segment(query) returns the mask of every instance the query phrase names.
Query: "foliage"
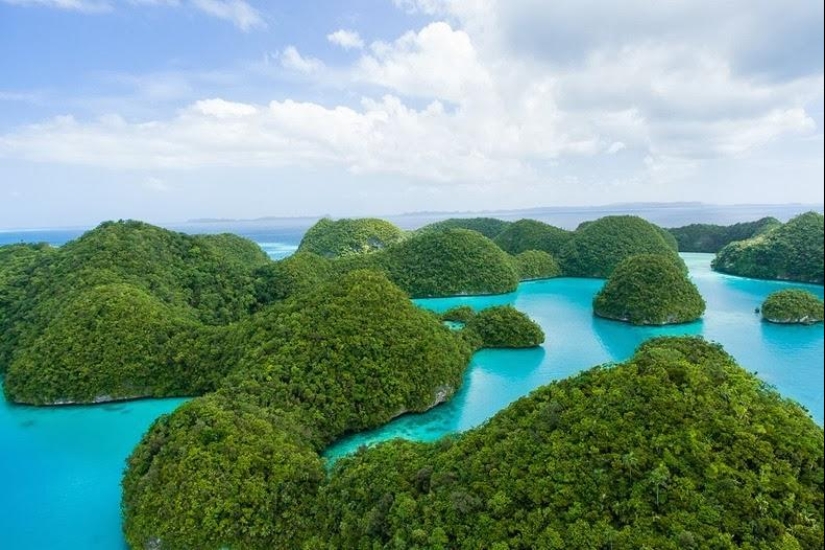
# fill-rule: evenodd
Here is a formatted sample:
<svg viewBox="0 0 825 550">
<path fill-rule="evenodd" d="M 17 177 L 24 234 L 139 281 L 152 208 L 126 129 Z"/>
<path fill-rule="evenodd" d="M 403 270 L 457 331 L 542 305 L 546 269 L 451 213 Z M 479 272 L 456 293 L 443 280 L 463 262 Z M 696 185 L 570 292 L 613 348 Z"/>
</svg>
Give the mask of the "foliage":
<svg viewBox="0 0 825 550">
<path fill-rule="evenodd" d="M 682 271 L 680 263 L 675 262 L 672 257 L 659 254 L 641 254 L 627 257 L 615 269 L 600 292 L 595 297 L 593 303 L 594 313 L 599 316 L 628 322 L 638 325 L 657 325 L 689 322 L 698 319 L 704 313 L 705 303 L 697 288 Z"/>
<path fill-rule="evenodd" d="M 14 347 L 10 344 L 17 341 L 21 328 L 19 322 L 19 317 L 28 313 L 23 305 L 29 292 L 29 281 L 32 273 L 40 263 L 44 261 L 57 250 L 44 243 L 31 245 L 27 244 L 0 246 L 0 374 L 4 373 L 11 360 Z"/>
<path fill-rule="evenodd" d="M 452 218 L 432 223 L 416 230 L 417 234 L 432 231 L 441 231 L 447 229 L 467 229 L 476 231 L 488 238 L 493 239 L 509 226 L 511 222 L 501 220 L 494 218 L 480 217 L 474 218 Z"/>
<path fill-rule="evenodd" d="M 823 230 L 823 215 L 815 212 L 808 212 L 792 219 L 785 224 L 751 239 L 731 243 L 720 250 L 712 263 L 713 269 L 725 273 L 755 278 L 799 281 L 822 284 L 824 267 Z"/>
<path fill-rule="evenodd" d="M 678 243 L 674 235 L 668 230 L 654 225 L 654 226 L 665 241 L 671 249 L 677 252 L 679 251 Z"/>
<path fill-rule="evenodd" d="M 823 301 L 811 292 L 800 289 L 786 289 L 771 293 L 762 304 L 761 310 L 763 318 L 768 321 L 779 323 L 795 323 L 810 324 L 823 321 Z"/>
<path fill-rule="evenodd" d="M 329 481 L 319 490 L 315 515 L 317 528 L 305 548 L 409 549 L 556 549 L 715 548 L 726 549 L 821 548 L 823 535 L 823 432 L 799 406 L 782 399 L 776 392 L 738 366 L 718 346 L 693 338 L 649 340 L 628 363 L 613 367 L 599 367 L 539 389 L 505 409 L 480 428 L 432 444 L 395 441 L 365 449 L 336 463 Z"/>
<path fill-rule="evenodd" d="M 512 258 L 521 281 L 550 278 L 561 276 L 561 269 L 554 257 L 544 251 L 532 250 L 528 250 L 518 254 Z"/>
<path fill-rule="evenodd" d="M 459 386 L 472 350 L 440 321 L 436 315 L 413 305 L 405 294 L 381 274 L 370 271 L 354 271 L 280 304 L 261 311 L 239 327 L 238 337 L 243 347 L 237 371 L 227 379 L 226 386 L 241 388 L 247 399 L 263 405 L 301 409 L 312 413 L 313 429 L 325 440 L 350 432 L 380 425 L 404 411 L 422 411 L 432 407 L 438 392 L 446 392 L 441 398 L 451 395 Z"/>
<path fill-rule="evenodd" d="M 513 255 L 530 250 L 537 250 L 546 252 L 552 255 L 557 255 L 563 247 L 571 238 L 571 232 L 536 220 L 524 219 L 512 223 L 495 238 L 494 242 L 505 251 Z"/>
<path fill-rule="evenodd" d="M 400 242 L 404 237 L 404 232 L 390 222 L 373 218 L 349 219 L 332 220 L 328 218 L 323 218 L 310 228 L 305 234 L 299 246 L 299 251 L 310 252 L 328 258 L 367 253 L 381 250 L 394 243 Z"/>
<path fill-rule="evenodd" d="M 123 484 L 123 507 L 127 539 L 135 549 L 158 543 L 163 548 L 298 548 L 315 524 L 309 508 L 324 477 L 318 452 L 336 437 L 382 424 L 405 411 L 422 411 L 447 398 L 458 388 L 471 352 L 469 344 L 442 325 L 436 315 L 414 306 L 404 293 L 377 272 L 355 271 L 263 310 L 241 324 L 236 339 L 244 346 L 237 367 L 217 393 L 198 399 L 155 423 L 131 456 Z"/>
<path fill-rule="evenodd" d="M 729 226 L 710 224 L 693 224 L 681 227 L 668 229 L 669 233 L 673 235 L 678 243 L 678 251 L 685 252 L 715 253 L 731 242 L 749 239 L 773 229 L 781 225 L 780 221 L 772 217 L 766 217 L 752 222 L 737 223 Z"/>
<path fill-rule="evenodd" d="M 626 258 L 635 254 L 660 254 L 679 259 L 677 255 L 662 236 L 659 228 L 637 216 L 609 216 L 580 225 L 574 233 L 572 239 L 563 248 L 559 258 L 564 274 L 568 276 L 607 278 L 618 264 Z"/>
<path fill-rule="evenodd" d="M 321 459 L 301 436 L 302 430 L 299 420 L 281 411 L 262 408 L 218 393 L 196 399 L 157 420 L 129 458 L 123 485 L 124 532 L 131 548 L 200 549 L 230 548 L 234 550 L 265 548 L 296 548 L 312 529 L 309 506 L 324 475 Z"/>
<path fill-rule="evenodd" d="M 41 404 L 61 400 L 80 401 L 130 397 L 191 394 L 213 389 L 225 370 L 223 337 L 229 333 L 216 328 L 244 318 L 257 307 L 254 272 L 271 261 L 253 242 L 231 235 L 188 236 L 135 221 L 107 222 L 57 250 L 46 247 L 4 247 L 2 254 L 12 261 L 4 262 L 0 287 L 3 331 L 0 335 L 0 369 L 9 371 L 3 389 L 10 400 Z"/>
<path fill-rule="evenodd" d="M 518 275 L 513 267 L 509 256 L 488 239 L 475 231 L 463 229 L 448 229 L 443 231 L 422 233 L 388 249 L 374 259 L 376 264 L 385 270 L 390 279 L 413 297 L 432 297 L 457 295 L 494 294 L 510 292 L 516 289 L 518 282 Z"/>
<path fill-rule="evenodd" d="M 473 332 L 480 337 L 481 347 L 490 348 L 525 348 L 539 346 L 544 342 L 545 338 L 544 332 L 538 324 L 523 313 L 508 305 L 487 308 L 474 315 L 467 323 L 465 329 Z"/>
<path fill-rule="evenodd" d="M 463 323 L 465 324 L 470 322 L 475 316 L 475 311 L 469 306 L 455 306 L 442 313 L 440 316 L 443 321 L 447 321 Z"/>
<path fill-rule="evenodd" d="M 281 260 L 263 265 L 255 271 L 255 289 L 256 303 L 260 306 L 264 306 L 297 294 L 307 291 L 313 287 L 329 279 L 333 272 L 330 260 L 309 252 L 298 252 Z"/>
</svg>

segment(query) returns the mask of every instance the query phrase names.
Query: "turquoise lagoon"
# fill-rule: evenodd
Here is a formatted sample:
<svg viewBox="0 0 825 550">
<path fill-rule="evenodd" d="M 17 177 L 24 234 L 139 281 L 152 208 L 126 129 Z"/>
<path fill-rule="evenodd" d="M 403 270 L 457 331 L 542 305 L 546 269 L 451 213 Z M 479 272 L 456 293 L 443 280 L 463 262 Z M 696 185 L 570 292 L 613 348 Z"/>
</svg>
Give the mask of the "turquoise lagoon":
<svg viewBox="0 0 825 550">
<path fill-rule="evenodd" d="M 494 305 L 511 304 L 528 314 L 542 326 L 546 334 L 546 342 L 541 348 L 532 350 L 483 350 L 475 355 L 465 375 L 463 386 L 450 402 L 425 413 L 403 416 L 378 429 L 345 438 L 328 449 L 325 455 L 332 459 L 354 452 L 359 447 L 398 437 L 422 441 L 429 441 L 477 426 L 513 401 L 539 386 L 567 377 L 597 364 L 622 361 L 630 357 L 637 346 L 647 338 L 666 335 L 698 335 L 723 344 L 741 365 L 806 407 L 819 426 L 823 421 L 823 325 L 803 326 L 777 325 L 764 322 L 754 311 L 771 292 L 788 287 L 804 288 L 823 298 L 823 286 L 746 279 L 720 274 L 709 269 L 713 254 L 683 253 L 682 257 L 707 304 L 707 310 L 702 320 L 688 324 L 663 327 L 638 327 L 593 317 L 591 306 L 593 297 L 603 284 L 602 280 L 565 278 L 523 283 L 513 294 L 488 297 L 464 297 L 418 300 L 419 305 L 440 312 L 458 305 L 468 305 L 476 309 Z"/>
<path fill-rule="evenodd" d="M 597 364 L 627 359 L 640 342 L 655 335 L 700 334 L 723 345 L 741 364 L 807 408 L 816 422 L 823 424 L 823 326 L 781 326 L 764 323 L 754 311 L 771 291 L 792 286 L 807 288 L 822 298 L 823 287 L 735 278 L 710 271 L 711 254 L 683 254 L 693 277 L 708 304 L 704 320 L 691 324 L 662 328 L 640 328 L 592 317 L 590 303 L 603 281 L 565 278 L 521 284 L 517 292 L 505 296 L 419 300 L 419 305 L 439 311 L 462 303 L 478 308 L 510 302 L 540 323 L 548 336 L 543 348 L 517 351 L 485 350 L 475 355 L 462 387 L 452 401 L 423 414 L 403 416 L 379 429 L 344 439 L 329 449 L 327 455 L 333 459 L 368 444 L 397 437 L 428 440 L 477 426 L 517 398 L 546 383 L 563 378 Z M 177 407 L 183 400 L 150 400 L 88 407 L 46 408 L 15 407 L 0 401 L 0 470 L 5 478 L 0 493 L 0 550 L 73 550 L 126 548 L 120 532 L 119 483 L 126 456 L 155 418 Z"/>
</svg>

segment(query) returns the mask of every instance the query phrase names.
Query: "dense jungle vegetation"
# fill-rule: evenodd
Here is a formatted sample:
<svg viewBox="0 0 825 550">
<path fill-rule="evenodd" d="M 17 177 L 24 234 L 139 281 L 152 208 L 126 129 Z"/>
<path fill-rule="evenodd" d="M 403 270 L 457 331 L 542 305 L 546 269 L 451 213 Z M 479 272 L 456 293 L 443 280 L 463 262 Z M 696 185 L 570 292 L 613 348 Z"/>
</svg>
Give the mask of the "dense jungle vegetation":
<svg viewBox="0 0 825 550">
<path fill-rule="evenodd" d="M 461 220 L 408 234 L 381 220 L 322 220 L 295 256 L 273 263 L 254 243 L 231 235 L 189 236 L 138 222 L 107 222 L 59 249 L 41 245 L 0 246 L 0 367 L 7 399 L 36 404 L 98 401 L 146 396 L 201 395 L 156 421 L 129 458 L 123 481 L 124 532 L 131 548 L 198 549 L 320 549 L 721 548 L 823 548 L 823 433 L 804 411 L 737 366 L 719 346 L 689 337 L 648 340 L 626 364 L 600 367 L 536 390 L 473 431 L 429 444 L 396 441 L 365 449 L 327 469 L 319 453 L 338 437 L 379 426 L 402 413 L 426 410 L 453 396 L 473 352 L 483 347 L 539 346 L 546 338 L 539 325 L 508 305 L 477 312 L 463 306 L 438 315 L 414 306 L 409 297 L 508 292 L 521 280 L 566 275 L 611 277 L 603 289 L 605 313 L 618 306 L 630 322 L 682 319 L 705 307 L 664 229 L 632 216 L 609 216 L 567 232 L 557 256 L 546 251 L 557 232 L 532 224 L 503 222 L 495 238 L 511 228 L 524 240 L 537 228 L 546 236 L 512 256 L 491 240 L 496 220 Z M 789 244 L 818 221 L 807 214 L 758 238 Z M 781 250 L 802 254 L 805 273 L 822 263 L 805 244 Z M 458 331 L 445 327 L 445 320 L 463 323 Z"/>
<path fill-rule="evenodd" d="M 772 217 L 765 217 L 756 221 L 739 223 L 728 226 L 712 224 L 692 224 L 676 228 L 669 228 L 667 231 L 674 236 L 678 244 L 678 251 L 683 252 L 716 253 L 731 242 L 750 239 L 777 227 L 781 225 L 780 221 Z"/>
<path fill-rule="evenodd" d="M 495 237 L 494 242 L 505 251 L 514 255 L 530 250 L 542 251 L 552 255 L 557 256 L 564 246 L 571 238 L 571 232 L 553 226 L 536 220 L 524 219 L 512 223 Z"/>
<path fill-rule="evenodd" d="M 824 230 L 823 215 L 815 212 L 809 212 L 798 216 L 781 225 L 750 239 L 731 243 L 720 250 L 712 263 L 713 269 L 725 273 L 754 278 L 788 280 L 823 284 L 824 256 L 823 240 Z"/>
<path fill-rule="evenodd" d="M 683 271 L 682 265 L 669 256 L 658 254 L 639 254 L 628 257 L 620 263 L 609 277 L 605 285 L 596 295 L 593 302 L 594 313 L 598 316 L 628 322 L 637 325 L 658 325 L 691 322 L 701 317 L 705 309 L 705 303 L 697 288 Z"/>
<path fill-rule="evenodd" d="M 567 276 L 607 278 L 622 260 L 635 254 L 660 254 L 674 258 L 681 263 L 672 242 L 669 244 L 662 229 L 636 216 L 606 216 L 595 221 L 582 223 L 572 235 L 570 241 L 563 246 L 559 258 L 563 273 Z"/>
<path fill-rule="evenodd" d="M 369 218 L 332 220 L 324 217 L 311 227 L 305 234 L 299 246 L 299 251 L 314 253 L 326 258 L 331 258 L 356 254 L 362 254 L 384 249 L 391 244 L 399 242 L 404 239 L 405 235 L 403 231 L 391 223 L 381 219 Z"/>
<path fill-rule="evenodd" d="M 274 403 L 243 399 L 243 387 L 201 398 L 157 421 L 130 459 L 123 487 L 127 537 L 134 549 L 155 545 L 163 548 L 446 549 L 739 548 L 820 548 L 823 535 L 823 432 L 798 405 L 789 402 L 739 366 L 719 346 L 694 338 L 661 338 L 648 341 L 623 365 L 599 367 L 544 387 L 508 407 L 478 429 L 432 443 L 388 442 L 339 460 L 327 475 L 313 450 L 313 434 L 305 435 L 310 409 L 297 416 Z"/>
<path fill-rule="evenodd" d="M 490 239 L 494 239 L 512 223 L 507 221 L 486 217 L 478 217 L 474 218 L 452 218 L 436 222 L 419 228 L 416 232 L 421 233 L 432 231 L 441 231 L 447 229 L 467 229 L 476 231 Z"/>
<path fill-rule="evenodd" d="M 761 311 L 763 318 L 768 321 L 778 323 L 788 323 L 811 324 L 823 321 L 824 311 L 824 302 L 811 292 L 800 289 L 786 289 L 771 293 L 762 304 Z"/>
</svg>

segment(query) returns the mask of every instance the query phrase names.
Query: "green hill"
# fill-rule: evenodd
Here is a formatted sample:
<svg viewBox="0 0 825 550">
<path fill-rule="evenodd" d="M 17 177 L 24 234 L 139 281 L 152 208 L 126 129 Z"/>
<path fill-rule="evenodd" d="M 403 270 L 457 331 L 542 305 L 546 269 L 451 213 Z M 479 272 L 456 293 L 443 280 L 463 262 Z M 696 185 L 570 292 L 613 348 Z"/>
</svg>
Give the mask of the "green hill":
<svg viewBox="0 0 825 550">
<path fill-rule="evenodd" d="M 301 241 L 298 251 L 314 253 L 325 258 L 329 258 L 374 252 L 383 249 L 392 244 L 402 241 L 405 236 L 403 231 L 391 223 L 384 220 L 373 218 L 347 219 L 333 220 L 326 218 L 320 220 L 307 231 Z"/>
<path fill-rule="evenodd" d="M 739 366 L 718 347 L 695 338 L 648 340 L 629 361 L 619 366 L 599 367 L 539 389 L 508 407 L 478 429 L 430 444 L 395 441 L 369 448 L 336 463 L 330 479 L 318 492 L 314 535 L 305 548 L 547 549 L 648 548 L 671 550 L 686 548 L 821 548 L 823 535 L 823 432 L 799 406 L 786 400 Z"/>
<path fill-rule="evenodd" d="M 636 216 L 607 216 L 594 221 L 581 224 L 573 234 L 572 239 L 562 249 L 559 259 L 564 274 L 568 276 L 607 278 L 618 264 L 627 257 L 637 254 L 662 254 L 679 260 L 676 252 L 663 236 L 660 228 Z"/>
<path fill-rule="evenodd" d="M 397 245 L 391 247 L 375 259 L 376 265 L 385 270 L 391 280 L 413 297 L 431 297 L 457 295 L 496 294 L 510 292 L 516 289 L 519 277 L 508 255 L 487 238 L 474 231 L 463 229 L 449 229 L 439 232 L 428 232 L 416 235 Z"/>
<path fill-rule="evenodd" d="M 731 242 L 749 239 L 773 229 L 781 225 L 780 221 L 772 217 L 766 217 L 752 222 L 739 223 L 728 226 L 709 224 L 693 224 L 681 227 L 668 229 L 669 233 L 673 235 L 678 243 L 678 251 L 685 252 L 716 253 Z"/>
<path fill-rule="evenodd" d="M 216 329 L 247 317 L 256 306 L 255 271 L 272 262 L 255 243 L 232 235 L 189 236 L 138 222 L 106 222 L 61 248 L 2 248 L 2 254 L 15 260 L 3 269 L 0 284 L 0 318 L 4 329 L 0 335 L 0 371 L 8 371 L 3 390 L 11 401 L 43 404 L 59 401 L 86 401 L 148 396 L 192 394 L 212 389 L 227 369 L 222 360 L 223 347 Z"/>
<path fill-rule="evenodd" d="M 763 318 L 767 321 L 785 324 L 811 324 L 823 321 L 823 301 L 812 293 L 801 289 L 787 289 L 771 293 L 762 304 L 761 311 Z"/>
<path fill-rule="evenodd" d="M 681 269 L 681 265 L 668 256 L 657 254 L 640 254 L 629 257 L 621 262 L 609 277 L 606 283 L 593 300 L 594 313 L 601 317 L 628 322 L 638 325 L 659 325 L 690 322 L 696 320 L 704 313 L 705 303 L 698 290 Z"/>
<path fill-rule="evenodd" d="M 482 217 L 474 218 L 452 218 L 432 223 L 422 227 L 415 231 L 421 233 L 432 231 L 442 231 L 446 229 L 467 229 L 476 231 L 488 238 L 493 239 L 509 226 L 512 222 L 505 221 L 494 218 Z"/>
<path fill-rule="evenodd" d="M 488 348 L 526 348 L 540 346 L 545 340 L 545 335 L 542 329 L 538 324 L 523 313 L 510 306 L 498 306 L 484 309 L 467 319 L 465 329 L 477 335 L 481 343 L 479 347 Z M 454 311 L 452 317 L 456 317 Z"/>
<path fill-rule="evenodd" d="M 530 250 L 537 250 L 546 252 L 552 255 L 558 254 L 571 237 L 571 232 L 553 226 L 539 221 L 528 219 L 523 219 L 512 223 L 494 238 L 494 242 L 505 251 L 514 255 Z"/>
<path fill-rule="evenodd" d="M 156 421 L 130 457 L 123 482 L 124 530 L 132 548 L 159 545 L 164 548 L 300 548 L 316 531 L 320 519 L 314 516 L 318 492 L 326 481 L 319 452 L 333 440 L 345 434 L 378 426 L 407 411 L 425 411 L 451 396 L 460 384 L 473 347 L 458 333 L 445 327 L 436 315 L 414 306 L 403 292 L 378 273 L 357 270 L 261 311 L 241 324 L 236 339 L 242 346 L 238 366 L 216 393 L 196 399 L 175 412 Z M 477 326 L 498 338 L 504 333 L 508 346 L 536 339 L 536 325 L 510 308 L 499 318 L 481 318 Z M 511 322 L 518 316 L 518 328 Z"/>
<path fill-rule="evenodd" d="M 561 269 L 555 258 L 546 252 L 535 250 L 528 250 L 518 254 L 513 257 L 513 261 L 519 277 L 520 281 L 551 278 L 556 277 L 561 275 Z"/>
<path fill-rule="evenodd" d="M 808 212 L 792 219 L 785 224 L 748 240 L 732 243 L 721 249 L 712 263 L 712 268 L 720 272 L 747 277 L 808 282 L 822 284 L 823 278 L 825 250 L 823 248 L 823 215 L 815 212 Z"/>
</svg>

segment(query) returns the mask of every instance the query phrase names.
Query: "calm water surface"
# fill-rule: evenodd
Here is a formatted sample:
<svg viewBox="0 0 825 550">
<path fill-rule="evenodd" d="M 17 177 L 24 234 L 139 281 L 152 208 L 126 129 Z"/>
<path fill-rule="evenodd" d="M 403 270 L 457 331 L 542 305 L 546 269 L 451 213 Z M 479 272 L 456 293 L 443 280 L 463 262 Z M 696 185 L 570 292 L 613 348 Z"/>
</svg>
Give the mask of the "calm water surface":
<svg viewBox="0 0 825 550">
<path fill-rule="evenodd" d="M 723 344 L 744 366 L 808 408 L 820 426 L 823 422 L 823 326 L 779 326 L 763 323 L 753 311 L 772 290 L 800 285 L 823 297 L 823 287 L 741 279 L 718 274 L 709 270 L 711 255 L 684 254 L 692 275 L 709 305 L 703 322 L 667 328 L 638 328 L 592 317 L 590 306 L 593 296 L 603 284 L 600 280 L 560 279 L 522 284 L 516 293 L 498 297 L 421 300 L 418 304 L 438 311 L 463 303 L 477 308 L 510 302 L 540 323 L 547 334 L 547 343 L 540 349 L 517 351 L 483 351 L 475 355 L 462 389 L 452 401 L 425 414 L 402 417 L 378 430 L 346 439 L 327 451 L 331 458 L 347 453 L 361 445 L 397 437 L 427 440 L 479 425 L 509 403 L 538 386 L 600 363 L 625 360 L 637 345 L 650 336 L 669 334 L 699 334 Z M 119 483 L 126 457 L 155 418 L 176 408 L 183 400 L 150 400 L 113 405 L 42 409 L 12 406 L 0 400 L 0 469 L 5 479 L 0 492 L 0 550 L 76 550 L 125 548 L 120 532 Z"/>
</svg>

